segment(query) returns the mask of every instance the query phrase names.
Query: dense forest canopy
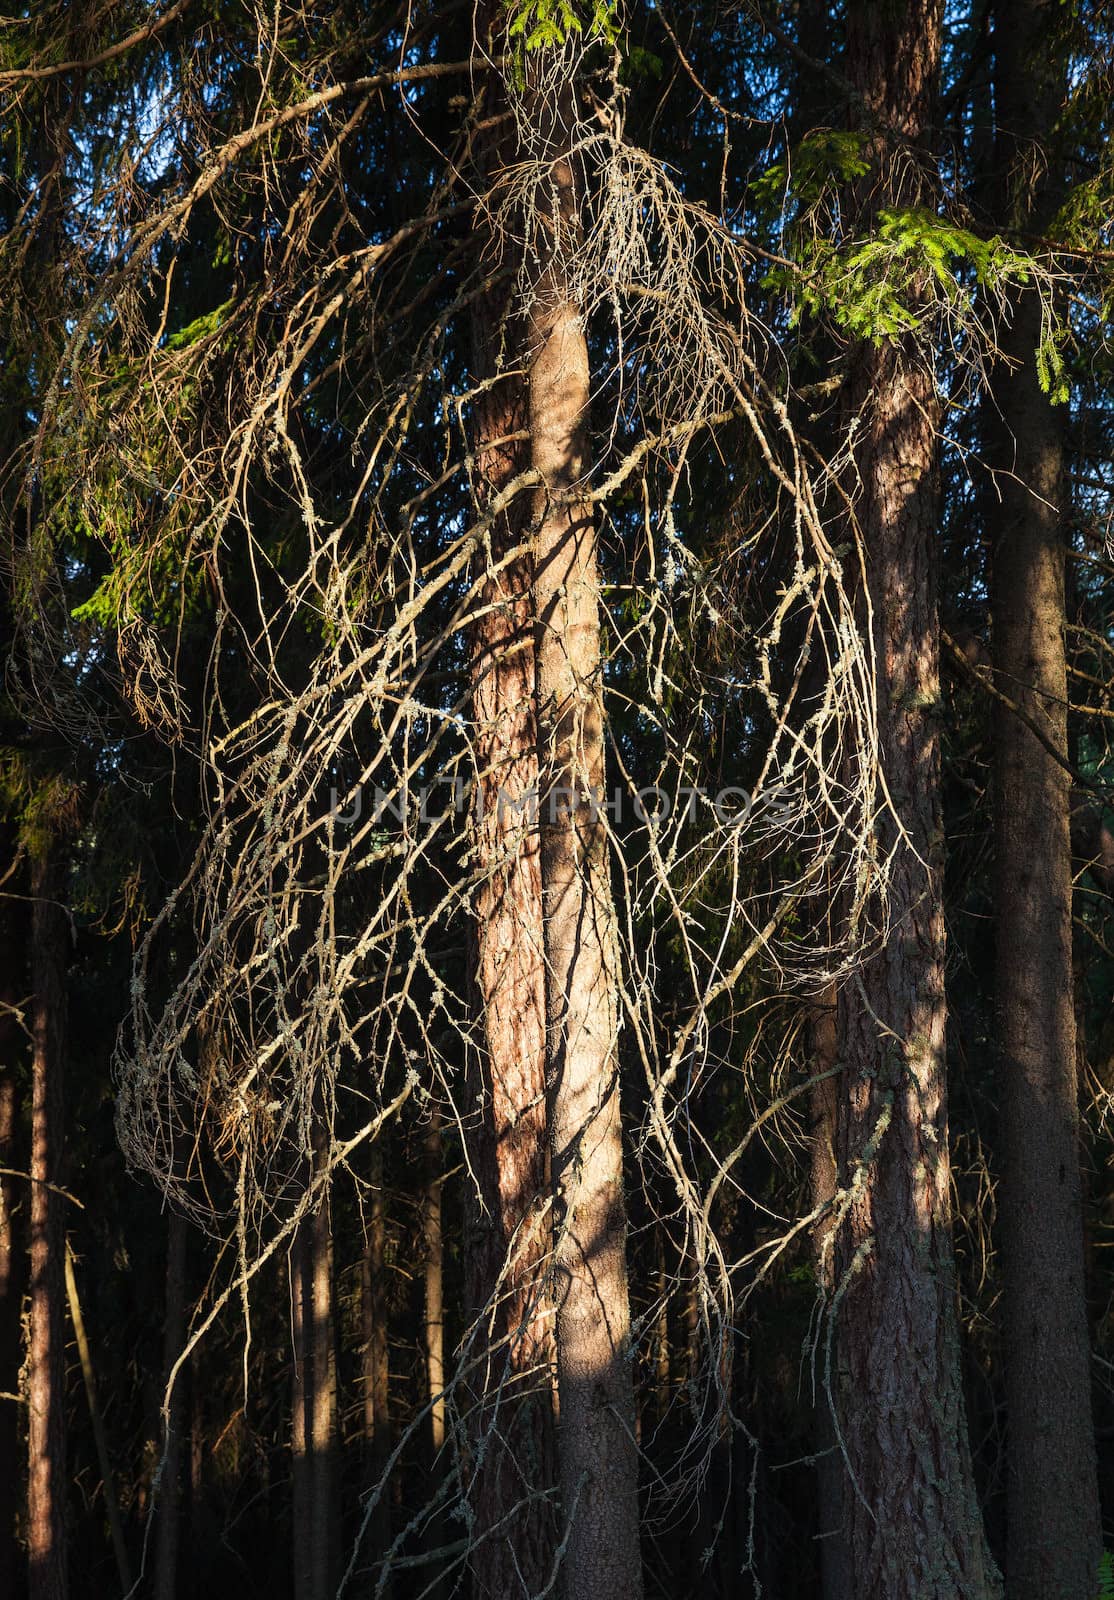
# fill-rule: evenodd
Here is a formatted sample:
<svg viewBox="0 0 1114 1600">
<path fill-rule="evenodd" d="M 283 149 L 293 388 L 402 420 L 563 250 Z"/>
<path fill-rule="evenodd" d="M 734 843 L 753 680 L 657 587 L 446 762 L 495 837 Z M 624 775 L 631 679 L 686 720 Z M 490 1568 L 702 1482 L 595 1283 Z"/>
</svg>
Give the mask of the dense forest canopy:
<svg viewBox="0 0 1114 1600">
<path fill-rule="evenodd" d="M 820 1600 L 1084 1600 L 1114 1593 L 1114 927 L 1112 263 L 1114 20 L 1103 0 L 743 0 L 640 6 L 629 0 L 46 1 L 0 20 L 0 1590 L 35 1600 L 116 1594 L 568 1600 L 815 1595 Z"/>
</svg>

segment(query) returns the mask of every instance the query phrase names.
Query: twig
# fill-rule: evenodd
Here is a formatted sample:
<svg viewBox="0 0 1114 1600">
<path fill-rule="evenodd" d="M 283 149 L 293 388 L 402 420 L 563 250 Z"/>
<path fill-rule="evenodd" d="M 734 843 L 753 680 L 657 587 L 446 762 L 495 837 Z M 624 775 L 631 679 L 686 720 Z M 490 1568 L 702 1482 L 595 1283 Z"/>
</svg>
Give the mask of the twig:
<svg viewBox="0 0 1114 1600">
<path fill-rule="evenodd" d="M 67 1190 L 49 1181 L 34 1177 L 29 1173 L 15 1169 L 3 1167 L 0 1171 L 0 1176 L 19 1178 L 32 1183 L 37 1183 L 71 1202 L 80 1209 L 85 1209 L 83 1202 Z"/>
<path fill-rule="evenodd" d="M 93 1430 L 111 1536 L 122 1592 L 126 1595 L 132 1586 L 129 1558 L 123 1534 L 103 1420 L 96 1396 L 95 1375 L 76 1282 L 73 1250 L 67 1238 L 65 1253 L 65 1280 L 71 1315 Z"/>
<path fill-rule="evenodd" d="M 941 637 L 953 660 L 970 680 L 977 684 L 987 695 L 1001 703 L 1017 717 L 1058 765 L 1081 787 L 1099 795 L 1109 797 L 1113 791 L 1110 787 L 1085 776 L 1061 753 L 1049 737 L 1018 703 L 999 688 L 989 677 L 982 674 L 971 664 L 959 646 L 946 630 L 941 629 Z"/>
</svg>

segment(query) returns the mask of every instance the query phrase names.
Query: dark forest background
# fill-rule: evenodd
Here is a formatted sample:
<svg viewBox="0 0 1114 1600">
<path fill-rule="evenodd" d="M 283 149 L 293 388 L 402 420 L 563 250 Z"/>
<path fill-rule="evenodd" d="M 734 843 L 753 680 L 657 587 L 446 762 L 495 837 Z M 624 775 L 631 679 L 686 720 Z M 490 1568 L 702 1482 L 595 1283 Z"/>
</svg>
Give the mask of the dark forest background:
<svg viewBox="0 0 1114 1600">
<path fill-rule="evenodd" d="M 1114 413 L 1110 404 L 1112 14 L 1102 0 L 611 5 L 127 0 L 29 6 L 0 18 L 0 1593 L 34 1599 L 150 1595 L 918 1596 L 1114 1594 Z M 596 632 L 569 624 L 566 658 L 606 712 L 592 768 L 618 800 L 595 820 L 541 826 L 538 941 L 546 947 L 549 1033 L 499 1032 L 491 937 L 525 960 L 529 907 L 476 813 L 520 651 L 540 684 L 550 621 L 534 632 L 554 517 L 589 524 L 598 568 Z M 538 1309 L 563 1268 L 502 1266 L 544 1192 L 558 1213 L 582 1172 L 561 1144 L 559 1077 L 570 1074 L 571 1025 L 556 1021 L 555 885 L 605 909 L 624 1202 L 600 1225 L 631 1316 L 601 1381 L 608 1423 L 579 1420 L 563 1340 Z M 571 455 L 552 471 L 544 444 L 567 426 L 546 387 L 545 341 L 570 307 L 587 360 Z M 551 730 L 531 673 L 516 759 L 572 772 L 590 740 Z M 544 1061 L 499 1134 L 502 1070 Z M 560 1545 L 572 1483 L 596 1543 Z"/>
</svg>

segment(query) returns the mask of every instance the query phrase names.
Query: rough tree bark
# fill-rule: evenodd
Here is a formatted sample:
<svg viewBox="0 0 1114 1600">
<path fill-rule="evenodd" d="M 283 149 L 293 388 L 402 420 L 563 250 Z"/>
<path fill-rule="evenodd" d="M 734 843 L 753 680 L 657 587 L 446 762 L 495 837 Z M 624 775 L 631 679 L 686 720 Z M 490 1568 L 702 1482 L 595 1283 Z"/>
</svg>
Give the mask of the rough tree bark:
<svg viewBox="0 0 1114 1600">
<path fill-rule="evenodd" d="M 552 1376 L 554 1361 L 552 1306 L 543 1281 L 552 1241 L 547 1208 L 545 970 L 537 800 L 538 764 L 533 606 L 534 555 L 528 544 L 529 498 L 521 494 L 495 522 L 482 554 L 484 579 L 471 632 L 471 681 L 477 769 L 473 973 L 479 1023 L 471 1100 L 481 1108 L 468 1137 L 478 1193 L 469 1199 L 468 1290 L 471 1312 L 490 1332 L 474 1387 L 472 1431 L 479 1455 L 472 1501 L 477 1539 L 498 1525 L 503 1531 L 478 1543 L 470 1565 L 478 1596 L 494 1599 L 539 1592 L 548 1581 L 556 1543 L 551 1507 L 535 1498 L 555 1483 Z M 515 247 L 481 229 L 477 242 L 492 279 L 473 316 L 475 489 L 481 511 L 529 467 L 526 329 L 511 307 L 518 265 Z M 479 149 L 483 182 L 491 196 L 515 156 L 506 117 Z M 490 73 L 488 116 L 505 109 L 502 80 Z M 478 20 L 481 28 L 505 21 L 499 6 L 487 5 Z"/>
<path fill-rule="evenodd" d="M 998 1210 L 1003 1272 L 1008 1464 L 1008 1583 L 1011 1600 L 1094 1600 L 1101 1538 L 1084 1280 L 1072 949 L 1071 778 L 1018 718 L 995 716 L 996 988 L 1003 1168 Z M 1042 326 L 1039 300 L 1032 292 L 1017 295 L 992 396 L 999 509 L 993 555 L 993 656 L 1000 686 L 1063 754 L 1067 755 L 1062 416 L 1041 390 L 1035 364 Z M 1066 88 L 1064 53 L 1057 45 L 1061 8 L 1047 0 L 1020 0 L 998 15 L 994 36 L 999 192 L 1008 195 L 1006 225 L 1040 233 L 1056 206 L 1057 183 L 1042 167 Z"/>
<path fill-rule="evenodd" d="M 605 765 L 596 533 L 591 502 L 582 493 L 589 468 L 588 414 L 590 379 L 585 329 L 568 283 L 568 265 L 580 242 L 579 194 L 569 139 L 574 117 L 573 85 L 533 98 L 535 148 L 548 160 L 548 214 L 538 221 L 547 248 L 532 292 L 528 323 L 530 459 L 542 482 L 535 503 L 537 678 L 541 783 L 541 857 L 547 1002 L 547 1048 L 556 1235 L 559 1475 L 565 1515 L 571 1521 L 564 1579 L 569 1600 L 636 1600 L 641 1595 L 637 1479 L 619 1088 L 617 958 L 607 840 L 602 811 Z"/>
<path fill-rule="evenodd" d="M 840 1425 L 851 1475 L 843 1497 L 856 1594 L 896 1600 L 984 1600 L 1000 1590 L 983 1531 L 973 1485 L 961 1382 L 953 1264 L 945 1068 L 944 926 L 941 899 L 942 832 L 938 791 L 937 424 L 939 409 L 932 371 L 901 343 L 863 344 L 851 353 L 846 405 L 859 424 L 855 437 L 858 507 L 876 664 L 880 754 L 896 817 L 879 821 L 880 845 L 893 853 L 888 937 L 839 996 L 837 1020 L 841 1081 L 837 1155 L 852 1197 L 837 1239 L 835 1295 L 840 1373 Z M 879 207 L 924 200 L 917 161 L 932 122 L 941 40 L 942 0 L 877 5 L 855 0 L 847 12 L 847 69 L 871 120 L 876 167 L 855 199 L 859 234 L 869 230 Z"/>
<path fill-rule="evenodd" d="M 64 876 L 55 848 L 47 845 L 33 862 L 31 876 L 32 910 L 31 963 L 32 1003 L 32 1138 L 30 1172 L 30 1307 L 28 1367 L 28 1507 L 27 1532 L 30 1600 L 67 1600 L 68 1580 L 65 1510 L 66 1473 L 63 1201 L 53 1186 L 59 1184 L 63 1135 L 63 1068 L 66 1034 L 67 919 L 60 900 Z"/>
</svg>

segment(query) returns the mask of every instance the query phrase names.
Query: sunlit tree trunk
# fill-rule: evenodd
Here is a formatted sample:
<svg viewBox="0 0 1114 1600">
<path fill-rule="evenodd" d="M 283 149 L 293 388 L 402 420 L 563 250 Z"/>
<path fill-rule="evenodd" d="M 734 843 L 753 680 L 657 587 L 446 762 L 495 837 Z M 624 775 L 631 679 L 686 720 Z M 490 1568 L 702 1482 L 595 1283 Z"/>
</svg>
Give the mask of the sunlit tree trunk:
<svg viewBox="0 0 1114 1600">
<path fill-rule="evenodd" d="M 1094 1600 L 1101 1538 L 1085 1299 L 1072 952 L 1071 779 L 1018 717 L 995 715 L 996 999 L 1004 1162 L 998 1207 L 1004 1289 L 1008 1483 L 1007 1578 L 1011 1600 Z M 993 554 L 993 653 L 999 684 L 1063 756 L 1067 754 L 1062 415 L 1042 392 L 1036 375 L 1042 311 L 1035 292 L 1017 295 L 993 392 L 999 503 Z M 998 13 L 995 31 L 999 186 L 1008 197 L 1007 225 L 1039 232 L 1056 208 L 1056 180 L 1041 173 L 1066 88 L 1061 8 L 1044 0 L 1021 0 Z"/>
<path fill-rule="evenodd" d="M 855 461 L 877 682 L 879 752 L 896 817 L 879 819 L 880 847 L 892 852 L 889 934 L 838 999 L 838 1053 L 844 1068 L 838 1116 L 838 1158 L 853 1197 L 838 1239 L 833 1310 L 838 1325 L 841 1431 L 851 1472 L 843 1496 L 856 1594 L 898 1600 L 979 1600 L 999 1592 L 974 1493 L 961 1382 L 952 1244 L 945 1058 L 944 941 L 938 735 L 939 680 L 936 547 L 938 537 L 937 400 L 933 374 L 915 352 L 896 342 L 864 343 L 852 352 L 846 405 L 856 420 Z M 848 8 L 848 71 L 870 117 L 904 141 L 906 151 L 890 150 L 881 131 L 873 139 L 878 164 L 857 199 L 856 227 L 868 233 L 881 206 L 921 203 L 925 192 L 916 164 L 932 126 L 943 10 L 940 0 L 877 5 L 858 0 Z"/>
<path fill-rule="evenodd" d="M 306 1422 L 311 1473 L 313 1600 L 330 1600 L 336 1587 L 340 1553 L 337 1412 L 337 1385 L 333 1283 L 333 1249 L 331 1195 L 326 1187 L 311 1218 L 309 1277 L 310 1302 L 312 1307 L 309 1340 L 312 1346 L 312 1385 L 307 1397 Z M 316 1155 L 319 1168 L 326 1158 L 324 1145 L 320 1141 Z"/>
<path fill-rule="evenodd" d="M 7 1397 L 0 1400 L 0 1560 L 8 1571 L 16 1570 L 16 1490 L 18 1482 L 18 1409 L 16 1401 L 19 1367 L 19 1302 L 17 1285 L 14 1214 L 16 1198 L 14 1180 L 0 1176 L 0 1391 Z M 0 1165 L 13 1172 L 15 1164 L 14 1145 L 17 1099 L 13 1056 L 8 1039 L 3 1041 L 5 1058 L 0 1065 Z"/>
<path fill-rule="evenodd" d="M 424 1304 L 427 1393 L 430 1410 L 430 1440 L 433 1459 L 438 1456 L 445 1442 L 444 1357 L 444 1249 L 442 1215 L 442 1171 L 441 1120 L 439 1111 L 433 1107 L 424 1139 L 425 1184 L 422 1205 L 422 1226 L 424 1257 Z"/>
<path fill-rule="evenodd" d="M 333 1289 L 333 1248 L 330 1198 L 327 1188 L 316 1196 L 315 1209 L 302 1221 L 294 1237 L 290 1257 L 290 1283 L 293 1356 L 292 1411 L 293 1557 L 295 1600 L 326 1600 L 334 1591 L 339 1574 L 340 1542 L 337 1449 L 337 1394 Z M 312 1171 L 319 1172 L 327 1157 L 324 1137 L 316 1133 Z"/>
<path fill-rule="evenodd" d="M 14 1174 L 20 1167 L 15 1146 L 19 1100 L 16 1075 L 25 1056 L 25 1035 L 16 1012 L 27 993 L 25 919 L 19 899 L 0 901 L 0 1167 L 7 1170 L 0 1174 L 0 1393 L 15 1397 L 18 1387 L 20 1360 L 20 1306 L 22 1273 L 16 1235 L 16 1210 L 22 1198 Z M 19 1480 L 19 1408 L 14 1398 L 0 1399 L 0 1569 L 15 1574 L 18 1564 L 16 1529 Z M 0 875 L 8 871 L 15 847 L 14 828 L 0 830 Z M 26 892 L 26 878 L 8 877 L 0 893 Z"/>
<path fill-rule="evenodd" d="M 569 288 L 568 269 L 580 239 L 579 198 L 569 139 L 575 113 L 572 85 L 534 97 L 536 148 L 548 158 L 548 211 L 536 230 L 547 252 L 532 291 L 529 320 L 531 461 L 543 481 L 535 503 L 537 668 L 541 786 L 541 858 L 547 991 L 547 1040 L 556 1236 L 560 1480 L 565 1514 L 571 1521 L 565 1573 L 570 1600 L 640 1597 L 641 1580 L 619 1088 L 617 957 L 607 838 L 603 822 L 605 764 L 596 532 L 592 504 L 583 494 L 590 464 L 588 435 L 589 365 L 583 318 Z"/>
<path fill-rule="evenodd" d="M 52 1186 L 59 1184 L 63 1136 L 63 1066 L 66 1036 L 67 919 L 61 903 L 64 878 L 59 859 L 48 846 L 33 862 L 31 962 L 32 1005 L 32 1137 L 30 1172 L 30 1304 L 28 1370 L 28 1497 L 27 1538 L 31 1600 L 66 1600 L 68 1584 L 65 1508 L 66 1475 L 63 1199 Z"/>
<path fill-rule="evenodd" d="M 535 1497 L 555 1483 L 552 1388 L 554 1319 L 543 1276 L 552 1242 L 547 1206 L 545 971 L 537 801 L 538 767 L 532 548 L 528 548 L 530 497 L 521 493 L 494 522 L 480 558 L 484 577 L 472 627 L 470 665 L 477 773 L 473 972 L 479 1026 L 472 1066 L 477 1119 L 467 1132 L 478 1193 L 468 1199 L 468 1289 L 470 1312 L 489 1333 L 478 1348 L 471 1428 L 477 1459 L 472 1497 L 477 1543 L 470 1564 L 478 1595 L 493 1599 L 540 1591 L 549 1579 L 555 1545 L 552 1507 Z M 475 495 L 481 513 L 530 466 L 525 330 L 511 303 L 519 264 L 515 248 L 481 228 L 476 239 L 491 280 L 472 317 Z M 508 120 L 502 121 L 481 146 L 481 164 L 490 194 L 514 157 Z M 507 110 L 501 78 L 491 72 L 483 110 L 493 117 Z M 491 4 L 481 10 L 481 26 L 502 23 L 502 8 Z M 483 1539 L 484 1532 L 498 1525 L 502 1533 Z"/>
<path fill-rule="evenodd" d="M 423 1302 L 423 1333 L 426 1373 L 426 1401 L 429 1409 L 428 1430 L 431 1485 L 442 1479 L 446 1464 L 442 1453 L 446 1435 L 446 1421 L 444 1345 L 444 1303 L 443 1158 L 440 1109 L 432 1105 L 429 1122 L 422 1136 L 424 1177 L 421 1201 L 421 1223 L 424 1291 Z M 430 1541 L 436 1548 L 450 1542 L 444 1515 L 439 1512 L 431 1521 L 428 1532 Z M 427 1588 L 428 1600 L 438 1600 L 445 1593 L 444 1578 L 436 1577 Z"/>
</svg>

